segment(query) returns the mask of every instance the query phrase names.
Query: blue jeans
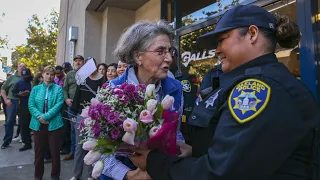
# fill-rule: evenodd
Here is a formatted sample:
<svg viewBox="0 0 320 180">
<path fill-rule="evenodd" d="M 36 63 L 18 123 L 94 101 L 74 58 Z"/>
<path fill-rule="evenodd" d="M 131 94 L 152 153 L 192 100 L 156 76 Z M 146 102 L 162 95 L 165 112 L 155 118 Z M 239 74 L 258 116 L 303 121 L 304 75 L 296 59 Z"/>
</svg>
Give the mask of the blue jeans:
<svg viewBox="0 0 320 180">
<path fill-rule="evenodd" d="M 74 154 L 75 153 L 76 143 L 75 131 L 76 123 L 72 121 L 72 118 L 76 118 L 77 114 L 75 111 L 73 111 L 69 106 L 68 109 L 68 118 L 70 121 L 71 133 L 70 131 L 71 143 L 70 154 Z"/>
<path fill-rule="evenodd" d="M 10 99 L 12 104 L 11 106 L 6 106 L 7 124 L 6 122 L 5 129 L 5 135 L 3 139 L 4 143 L 9 144 L 11 143 L 13 137 L 14 129 L 14 125 L 16 121 L 17 110 L 18 106 L 18 100 L 16 100 Z"/>
</svg>

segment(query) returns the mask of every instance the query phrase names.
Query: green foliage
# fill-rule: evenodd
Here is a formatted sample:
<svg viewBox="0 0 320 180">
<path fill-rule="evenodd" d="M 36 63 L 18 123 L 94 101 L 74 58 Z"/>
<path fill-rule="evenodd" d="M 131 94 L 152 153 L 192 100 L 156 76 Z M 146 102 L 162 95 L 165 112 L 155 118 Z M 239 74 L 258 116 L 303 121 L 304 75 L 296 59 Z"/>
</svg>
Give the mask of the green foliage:
<svg viewBox="0 0 320 180">
<path fill-rule="evenodd" d="M 180 52 L 181 54 L 186 51 L 193 52 L 201 52 L 202 50 L 203 49 L 199 49 L 196 43 L 197 38 L 202 35 L 213 30 L 215 27 L 215 25 L 211 25 L 187 34 L 182 35 L 180 38 Z M 186 68 L 182 67 L 191 74 L 192 74 L 199 78 L 203 76 L 207 71 L 213 67 L 216 61 L 215 57 L 210 59 L 202 60 L 198 61 L 194 61 L 190 63 L 188 68 Z M 220 12 L 226 9 L 228 9 L 239 4 L 239 0 L 234 0 L 230 3 L 232 4 L 226 5 L 224 6 L 222 2 L 224 0 L 217 0 L 217 4 L 218 9 L 214 11 L 203 11 L 202 13 L 207 16 L 211 16 Z M 191 15 L 187 15 L 189 16 L 185 16 L 182 20 L 182 25 L 186 26 L 200 20 L 204 18 L 205 17 L 195 18 Z"/>
<path fill-rule="evenodd" d="M 0 48 L 8 48 L 8 37 L 7 36 L 3 37 L 0 36 Z M 0 17 L 4 17 L 5 15 L 5 13 L 1 13 L 0 16 Z M 2 22 L 1 18 L 0 20 L 0 24 Z"/>
<path fill-rule="evenodd" d="M 29 68 L 30 68 L 33 73 L 37 72 L 42 64 L 51 65 L 55 65 L 56 59 L 55 60 L 56 52 L 57 41 L 58 29 L 58 14 L 56 11 L 52 11 L 49 16 L 48 15 L 42 23 L 37 15 L 33 15 L 28 22 L 28 26 L 26 30 L 28 35 L 27 43 L 22 45 L 16 46 L 12 55 L 12 64 L 13 64 L 12 68 L 15 69 L 19 63 L 24 63 Z"/>
</svg>

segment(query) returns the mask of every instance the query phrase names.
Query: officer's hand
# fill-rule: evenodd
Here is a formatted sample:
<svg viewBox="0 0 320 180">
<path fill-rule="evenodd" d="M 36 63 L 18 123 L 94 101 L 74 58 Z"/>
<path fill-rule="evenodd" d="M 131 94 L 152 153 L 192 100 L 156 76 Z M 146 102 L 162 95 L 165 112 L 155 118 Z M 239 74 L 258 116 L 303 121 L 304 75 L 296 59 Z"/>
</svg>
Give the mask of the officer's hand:
<svg viewBox="0 0 320 180">
<path fill-rule="evenodd" d="M 135 150 L 135 155 L 131 156 L 130 157 L 130 158 L 134 164 L 142 170 L 146 170 L 147 160 L 148 155 L 151 150 L 149 149 L 135 149 L 134 152 Z"/>
<path fill-rule="evenodd" d="M 151 180 L 151 178 L 146 171 L 143 171 L 139 168 L 135 169 L 137 170 L 128 171 L 128 172 L 125 177 L 125 180 Z"/>
<path fill-rule="evenodd" d="M 181 142 L 177 142 L 177 144 L 180 148 L 181 154 L 180 153 L 179 157 L 187 157 L 192 155 L 192 146 L 189 145 Z"/>
</svg>

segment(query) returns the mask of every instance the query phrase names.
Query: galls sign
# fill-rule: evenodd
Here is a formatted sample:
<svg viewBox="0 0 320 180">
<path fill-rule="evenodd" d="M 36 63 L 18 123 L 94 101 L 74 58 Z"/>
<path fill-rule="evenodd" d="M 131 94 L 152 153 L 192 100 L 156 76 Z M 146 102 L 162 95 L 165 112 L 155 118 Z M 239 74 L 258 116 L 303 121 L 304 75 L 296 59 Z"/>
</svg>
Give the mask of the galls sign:
<svg viewBox="0 0 320 180">
<path fill-rule="evenodd" d="M 186 68 L 191 61 L 205 60 L 203 59 L 213 58 L 215 55 L 215 49 L 211 50 L 201 52 L 203 53 L 199 52 L 196 52 L 192 54 L 192 53 L 187 51 L 181 54 L 182 63 Z"/>
</svg>

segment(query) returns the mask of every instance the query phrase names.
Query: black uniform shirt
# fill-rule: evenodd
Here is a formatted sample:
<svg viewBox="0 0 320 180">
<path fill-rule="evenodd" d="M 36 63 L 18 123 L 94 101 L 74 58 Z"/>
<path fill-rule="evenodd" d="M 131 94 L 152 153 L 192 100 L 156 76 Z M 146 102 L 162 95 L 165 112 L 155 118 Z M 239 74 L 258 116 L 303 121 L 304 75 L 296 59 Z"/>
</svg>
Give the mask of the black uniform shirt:
<svg viewBox="0 0 320 180">
<path fill-rule="evenodd" d="M 197 125 L 197 122 L 201 122 L 200 126 L 207 126 L 202 122 L 208 122 L 212 119 L 216 120 L 217 125 L 208 150 L 206 154 L 198 158 L 183 158 L 168 156 L 155 150 L 150 152 L 147 159 L 147 171 L 154 180 L 165 180 L 169 179 L 176 180 L 192 180 L 196 179 L 207 180 L 233 180 L 237 179 L 244 180 L 299 180 L 308 178 L 309 163 L 313 141 L 313 132 L 319 120 L 315 100 L 307 88 L 292 75 L 284 65 L 278 62 L 275 54 L 266 54 L 240 66 L 220 76 L 220 86 L 221 90 L 216 98 L 216 93 L 199 103 L 199 108 L 195 107 L 191 116 L 194 120 L 201 119 L 205 121 L 194 121 L 193 125 Z M 206 113 L 206 107 L 211 108 L 218 108 L 218 112 Z M 221 100 L 218 107 L 213 104 Z M 209 102 L 209 98 L 215 100 Z"/>
</svg>

